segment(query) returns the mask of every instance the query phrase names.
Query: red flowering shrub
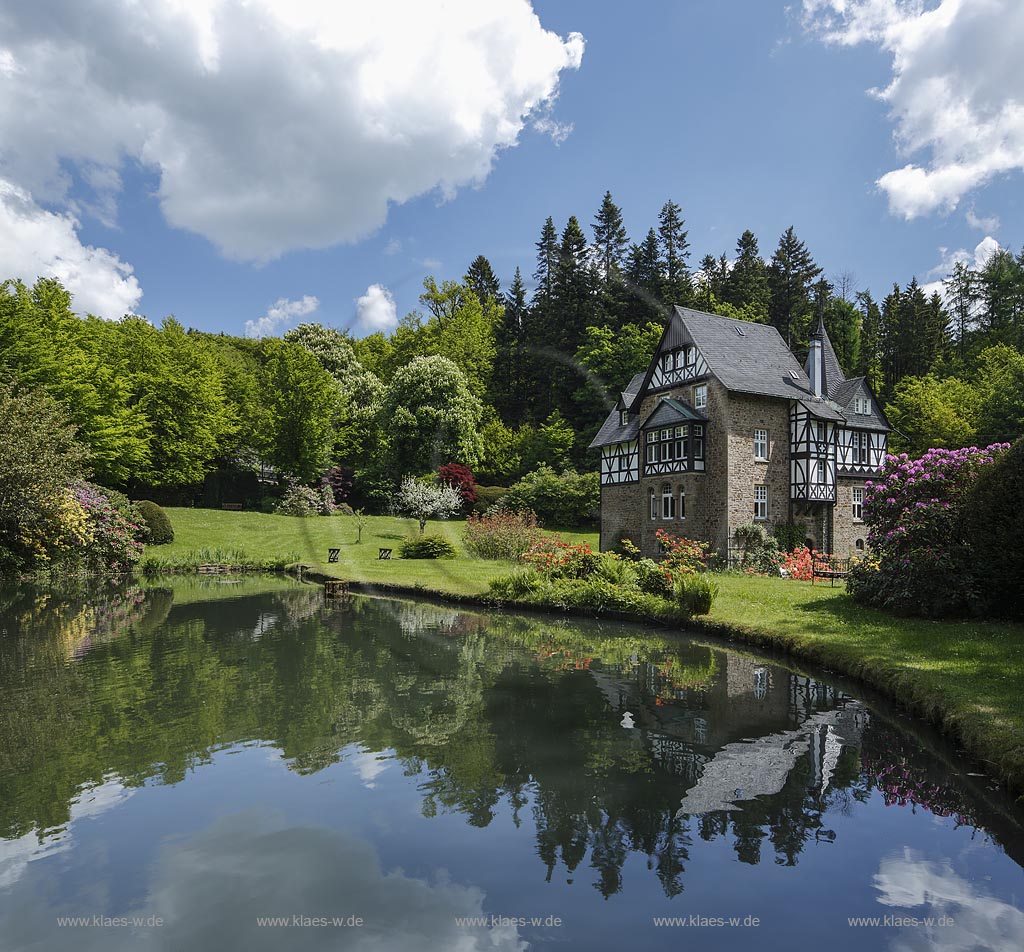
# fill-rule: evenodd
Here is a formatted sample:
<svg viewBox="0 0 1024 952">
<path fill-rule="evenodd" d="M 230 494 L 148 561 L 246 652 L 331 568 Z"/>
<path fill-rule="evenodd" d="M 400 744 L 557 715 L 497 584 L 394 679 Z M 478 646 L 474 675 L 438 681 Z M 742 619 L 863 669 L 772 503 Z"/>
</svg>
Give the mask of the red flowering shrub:
<svg viewBox="0 0 1024 952">
<path fill-rule="evenodd" d="M 554 578 L 583 578 L 597 570 L 601 557 L 599 553 L 595 553 L 587 543 L 570 543 L 556 536 L 548 535 L 534 543 L 524 555 L 523 561 L 542 573 Z"/>
<path fill-rule="evenodd" d="M 475 479 L 472 472 L 465 465 L 450 463 L 439 467 L 437 473 L 438 481 L 443 484 L 451 485 L 457 490 L 462 498 L 464 507 L 468 509 L 477 501 L 478 497 Z"/>
<path fill-rule="evenodd" d="M 707 571 L 710 557 L 710 544 L 673 535 L 660 529 L 655 533 L 664 556 L 660 564 L 672 580 L 685 575 Z"/>
</svg>

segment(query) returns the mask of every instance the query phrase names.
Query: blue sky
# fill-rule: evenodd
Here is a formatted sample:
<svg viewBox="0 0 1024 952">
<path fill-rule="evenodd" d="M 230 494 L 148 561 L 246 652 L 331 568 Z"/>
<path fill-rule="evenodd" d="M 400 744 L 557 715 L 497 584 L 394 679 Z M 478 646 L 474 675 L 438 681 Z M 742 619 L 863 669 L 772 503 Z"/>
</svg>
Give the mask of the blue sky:
<svg viewBox="0 0 1024 952">
<path fill-rule="evenodd" d="M 350 22 L 321 4 L 298 2 L 304 21 L 283 20 L 274 0 L 258 0 L 245 15 L 233 0 L 181 0 L 189 18 L 132 12 L 125 0 L 96 0 L 87 18 L 70 1 L 48 0 L 38 17 L 0 1 L 0 258 L 7 274 L 69 276 L 78 304 L 111 316 L 127 303 L 154 321 L 172 313 L 187 326 L 238 334 L 260 327 L 275 334 L 305 318 L 363 332 L 390 321 L 388 294 L 398 317 L 415 307 L 424 275 L 458 279 L 476 254 L 485 254 L 505 285 L 518 264 L 528 277 L 540 228 L 550 214 L 560 230 L 571 213 L 588 226 L 607 188 L 623 210 L 631 239 L 640 240 L 667 198 L 683 206 L 695 262 L 705 253 L 731 252 L 741 231 L 752 228 L 766 258 L 791 223 L 828 275 L 851 271 L 858 286 L 883 296 L 893 281 L 935 281 L 956 255 L 973 262 L 977 246 L 1021 245 L 1024 88 L 1013 52 L 1024 38 L 1024 19 L 1011 0 L 991 0 L 987 15 L 965 13 L 959 0 L 927 3 L 923 11 L 902 0 L 811 0 L 789 5 L 773 0 L 681 0 L 634 5 L 576 0 L 537 0 L 538 25 L 520 0 L 501 0 L 506 14 L 461 33 L 450 7 L 433 21 L 406 16 L 399 0 L 379 20 L 368 14 Z M 351 85 L 352 51 L 381 60 L 359 87 Z M 82 73 L 54 77 L 45 56 L 82 59 Z M 396 78 L 395 57 L 413 48 L 422 72 Z M 357 324 L 357 301 L 373 284 L 372 307 Z M 145 39 L 144 81 L 130 59 Z M 454 116 L 478 130 L 460 143 Z M 309 44 L 310 28 L 339 41 Z M 884 178 L 911 163 L 918 172 Z M 869 92 L 890 87 L 887 101 Z M 490 69 L 511 50 L 510 63 Z"/>
</svg>

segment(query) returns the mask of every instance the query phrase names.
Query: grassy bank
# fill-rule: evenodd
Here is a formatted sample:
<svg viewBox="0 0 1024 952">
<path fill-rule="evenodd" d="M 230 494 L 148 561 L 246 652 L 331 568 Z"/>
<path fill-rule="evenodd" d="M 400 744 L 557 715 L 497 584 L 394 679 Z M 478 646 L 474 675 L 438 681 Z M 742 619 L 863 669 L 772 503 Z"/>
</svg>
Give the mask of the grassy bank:
<svg viewBox="0 0 1024 952">
<path fill-rule="evenodd" d="M 976 757 L 987 762 L 1020 793 L 1024 783 L 1024 625 L 980 621 L 942 622 L 899 618 L 859 606 L 846 596 L 844 588 L 791 580 L 725 575 L 715 578 L 721 591 L 710 615 L 690 624 L 690 628 L 753 644 L 776 648 L 868 683 L 942 727 Z M 236 548 L 267 559 L 280 552 L 294 552 L 324 575 L 356 581 L 482 599 L 491 580 L 512 570 L 510 563 L 474 560 L 464 552 L 460 523 L 438 523 L 427 529 L 451 538 L 460 553 L 454 561 L 377 561 L 378 547 L 395 548 L 417 528 L 408 520 L 380 517 L 371 519 L 358 546 L 351 518 L 301 519 L 257 514 L 170 509 L 177 540 L 157 550 L 163 555 L 206 547 Z M 341 548 L 339 564 L 326 563 L 328 546 Z M 565 534 L 596 544 L 592 534 Z"/>
<path fill-rule="evenodd" d="M 147 549 L 146 554 L 165 559 L 183 559 L 200 549 L 240 550 L 254 560 L 271 560 L 288 553 L 320 573 L 359 582 L 416 587 L 439 593 L 467 596 L 485 594 L 490 580 L 513 570 L 511 563 L 479 560 L 469 557 L 462 543 L 462 522 L 430 522 L 426 533 L 445 536 L 455 545 L 459 558 L 444 560 L 398 560 L 398 551 L 404 539 L 420 536 L 415 520 L 384 516 L 367 517 L 360 544 L 356 542 L 357 532 L 353 518 L 344 516 L 309 518 L 279 516 L 260 513 L 178 508 L 169 508 L 168 513 L 175 531 L 174 543 Z M 564 537 L 597 545 L 597 533 L 559 532 Z M 339 563 L 328 564 L 328 548 L 340 548 Z M 380 548 L 392 548 L 393 560 L 378 560 Z"/>
</svg>

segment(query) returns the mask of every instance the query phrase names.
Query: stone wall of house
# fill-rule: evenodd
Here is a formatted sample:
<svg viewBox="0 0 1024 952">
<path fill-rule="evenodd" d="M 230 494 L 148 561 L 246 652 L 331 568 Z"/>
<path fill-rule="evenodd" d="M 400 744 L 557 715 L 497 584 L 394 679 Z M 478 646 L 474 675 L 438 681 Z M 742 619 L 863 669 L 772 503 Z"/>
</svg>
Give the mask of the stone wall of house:
<svg viewBox="0 0 1024 952">
<path fill-rule="evenodd" d="M 644 516 L 643 503 L 639 498 L 639 489 L 637 483 L 625 484 L 601 485 L 601 512 L 600 547 L 603 552 L 616 547 L 621 537 L 625 536 L 639 544 L 641 526 Z"/>
<path fill-rule="evenodd" d="M 725 543 L 737 527 L 752 520 L 754 516 L 754 488 L 758 485 L 768 486 L 768 515 L 765 525 L 770 532 L 775 525 L 788 522 L 790 511 L 790 460 L 789 407 L 787 401 L 732 393 L 728 397 L 728 440 L 726 465 L 730 476 L 727 501 L 727 525 L 722 527 Z M 768 433 L 768 461 L 755 460 L 753 440 L 755 429 L 766 429 Z"/>
<path fill-rule="evenodd" d="M 837 478 L 836 493 L 836 502 L 833 520 L 833 554 L 843 557 L 862 555 L 867 547 L 868 526 L 862 521 L 854 521 L 852 492 L 854 488 L 863 489 L 866 481 L 862 478 L 841 477 Z M 858 539 L 862 543 L 862 547 L 858 548 Z"/>
</svg>

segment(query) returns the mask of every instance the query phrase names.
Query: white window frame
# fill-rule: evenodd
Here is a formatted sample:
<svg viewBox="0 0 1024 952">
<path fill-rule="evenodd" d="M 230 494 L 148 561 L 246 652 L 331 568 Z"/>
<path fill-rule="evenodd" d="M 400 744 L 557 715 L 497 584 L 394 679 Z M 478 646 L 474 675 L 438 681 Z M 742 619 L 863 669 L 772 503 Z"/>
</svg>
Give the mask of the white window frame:
<svg viewBox="0 0 1024 952">
<path fill-rule="evenodd" d="M 680 520 L 686 520 L 686 508 L 685 504 L 686 496 L 685 490 L 680 486 L 678 493 L 678 516 Z"/>
<path fill-rule="evenodd" d="M 667 486 L 662 488 L 662 519 L 666 521 L 675 520 L 675 497 L 670 487 Z"/>
<path fill-rule="evenodd" d="M 854 522 L 859 523 L 863 521 L 863 509 L 864 489 L 859 487 L 854 487 L 852 490 L 852 513 Z"/>
<path fill-rule="evenodd" d="M 650 495 L 650 516 L 652 521 L 656 521 L 658 512 L 657 501 L 656 495 L 652 489 Z"/>
<path fill-rule="evenodd" d="M 754 428 L 753 439 L 754 457 L 756 461 L 768 461 L 768 449 L 769 445 L 768 434 L 768 430 L 764 428 Z"/>
<path fill-rule="evenodd" d="M 694 387 L 694 407 L 697 409 L 704 409 L 707 405 L 707 385 L 705 384 Z"/>
<path fill-rule="evenodd" d="M 624 426 L 628 425 L 629 419 L 629 411 L 624 409 L 620 411 L 620 426 Z"/>
<path fill-rule="evenodd" d="M 823 486 L 827 481 L 827 469 L 826 460 L 819 458 L 816 462 L 816 483 Z"/>
<path fill-rule="evenodd" d="M 688 453 L 688 425 L 684 425 L 675 427 L 675 456 L 677 460 L 683 460 L 687 459 Z"/>
<path fill-rule="evenodd" d="M 754 485 L 754 521 L 767 521 L 768 515 L 768 486 L 765 484 Z"/>
</svg>

